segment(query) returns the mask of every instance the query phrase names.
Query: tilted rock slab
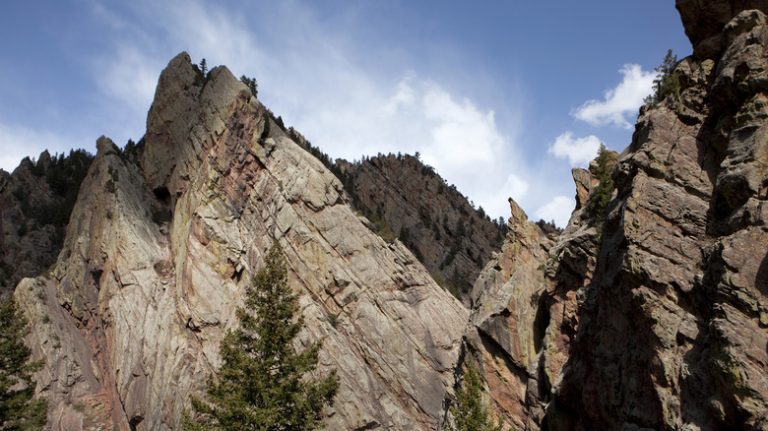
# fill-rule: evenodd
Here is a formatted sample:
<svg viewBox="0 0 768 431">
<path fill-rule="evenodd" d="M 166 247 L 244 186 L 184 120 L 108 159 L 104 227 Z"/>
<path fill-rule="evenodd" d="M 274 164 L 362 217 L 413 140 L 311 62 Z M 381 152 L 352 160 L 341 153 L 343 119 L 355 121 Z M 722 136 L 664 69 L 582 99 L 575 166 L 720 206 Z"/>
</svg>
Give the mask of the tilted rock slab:
<svg viewBox="0 0 768 431">
<path fill-rule="evenodd" d="M 341 388 L 325 421 L 327 429 L 437 429 L 453 380 L 461 338 L 468 315 L 466 308 L 433 281 L 423 267 L 400 242 L 384 243 L 351 209 L 339 181 L 319 162 L 287 137 L 248 90 L 225 67 L 214 68 L 204 79 L 184 52 L 172 60 L 162 74 L 147 123 L 146 143 L 138 164 L 125 157 L 106 137 L 98 140 L 98 154 L 83 185 L 68 228 L 64 246 L 50 278 L 24 279 L 14 293 L 33 324 L 29 337 L 36 358 L 44 358 L 47 366 L 36 375 L 41 396 L 49 399 L 49 428 L 56 430 L 101 429 L 176 430 L 190 394 L 199 393 L 212 369 L 219 364 L 218 347 L 224 333 L 236 325 L 235 309 L 242 304 L 244 290 L 274 240 L 284 248 L 291 286 L 297 291 L 306 326 L 297 343 L 297 348 L 322 338 L 319 373 L 337 369 Z M 270 134 L 264 135 L 265 122 L 270 121 Z"/>
</svg>

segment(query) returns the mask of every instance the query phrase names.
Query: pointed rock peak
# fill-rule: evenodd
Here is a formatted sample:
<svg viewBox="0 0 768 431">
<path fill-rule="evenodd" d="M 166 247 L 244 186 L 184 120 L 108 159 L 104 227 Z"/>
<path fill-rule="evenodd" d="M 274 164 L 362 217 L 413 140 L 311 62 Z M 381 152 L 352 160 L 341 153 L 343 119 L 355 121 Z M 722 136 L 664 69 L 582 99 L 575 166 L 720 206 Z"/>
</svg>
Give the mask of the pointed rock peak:
<svg viewBox="0 0 768 431">
<path fill-rule="evenodd" d="M 581 168 L 574 168 L 572 171 L 572 175 L 576 188 L 576 210 L 586 207 L 592 187 L 593 178 L 588 170 Z"/>
<path fill-rule="evenodd" d="M 523 209 L 510 197 L 508 201 L 510 205 L 511 213 L 510 221 L 510 225 L 513 226 L 526 223 L 528 219 L 527 215 Z"/>
<path fill-rule="evenodd" d="M 161 74 L 153 102 L 148 115 L 145 147 L 141 157 L 141 166 L 147 183 L 152 188 L 165 187 L 174 194 L 184 189 L 187 181 L 200 159 L 200 154 L 209 147 L 214 136 L 221 134 L 226 126 L 224 122 L 225 117 L 238 100 L 249 102 L 250 92 L 247 86 L 241 82 L 224 66 L 215 67 L 206 74 L 192 63 L 188 53 L 182 52 L 171 60 Z M 190 133 L 193 128 L 196 132 Z"/>
<path fill-rule="evenodd" d="M 191 57 L 186 51 L 182 51 L 171 59 L 166 69 L 171 69 L 177 67 L 188 65 L 192 66 Z"/>
<path fill-rule="evenodd" d="M 97 150 L 97 156 L 104 156 L 110 154 L 119 154 L 119 150 L 118 148 L 111 139 L 103 135 L 98 138 L 96 142 Z"/>
</svg>

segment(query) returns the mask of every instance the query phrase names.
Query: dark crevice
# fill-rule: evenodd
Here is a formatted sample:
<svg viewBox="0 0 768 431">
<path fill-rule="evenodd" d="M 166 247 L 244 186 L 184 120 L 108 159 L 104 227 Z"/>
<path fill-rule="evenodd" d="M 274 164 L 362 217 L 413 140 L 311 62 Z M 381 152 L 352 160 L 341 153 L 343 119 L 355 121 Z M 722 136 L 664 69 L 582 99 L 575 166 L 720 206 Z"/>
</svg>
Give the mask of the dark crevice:
<svg viewBox="0 0 768 431">
<path fill-rule="evenodd" d="M 135 416 L 131 418 L 129 422 L 129 426 L 131 431 L 135 431 L 138 429 L 138 425 L 142 422 L 143 422 L 144 418 L 143 416 Z"/>
<path fill-rule="evenodd" d="M 534 346 L 536 352 L 539 353 L 542 348 L 545 335 L 550 322 L 549 297 L 546 293 L 541 295 L 538 301 L 533 330 Z"/>
<path fill-rule="evenodd" d="M 164 186 L 159 186 L 154 189 L 153 188 L 153 193 L 157 199 L 164 203 L 168 203 L 171 195 L 167 187 L 163 185 Z"/>
</svg>

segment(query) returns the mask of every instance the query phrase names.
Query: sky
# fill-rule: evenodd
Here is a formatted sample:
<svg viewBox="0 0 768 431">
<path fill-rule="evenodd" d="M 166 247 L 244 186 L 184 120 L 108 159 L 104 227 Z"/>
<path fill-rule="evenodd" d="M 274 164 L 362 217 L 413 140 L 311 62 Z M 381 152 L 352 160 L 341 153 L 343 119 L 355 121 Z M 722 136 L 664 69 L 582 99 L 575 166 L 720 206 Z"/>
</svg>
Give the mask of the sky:
<svg viewBox="0 0 768 431">
<path fill-rule="evenodd" d="M 11 172 L 23 157 L 80 148 L 95 152 L 95 139 L 104 134 L 121 146 L 142 136 L 158 76 L 170 59 L 186 50 L 196 63 L 205 57 L 209 66 L 226 65 L 237 76 L 246 75 L 258 79 L 260 100 L 329 155 L 352 160 L 381 153 L 420 153 L 422 159 L 494 218 L 509 216 L 508 197 L 515 199 L 533 220 L 554 220 L 563 227 L 575 205 L 571 168 L 587 166 L 601 143 L 618 152 L 629 146 L 639 106 L 652 89 L 654 70 L 670 48 L 681 58 L 692 52 L 672 1 L 650 0 L 642 2 L 583 0 L 524 1 L 518 0 L 471 2 L 427 0 L 219 1 L 105 1 L 93 0 L 9 1 L 0 21 L 0 168 Z"/>
</svg>

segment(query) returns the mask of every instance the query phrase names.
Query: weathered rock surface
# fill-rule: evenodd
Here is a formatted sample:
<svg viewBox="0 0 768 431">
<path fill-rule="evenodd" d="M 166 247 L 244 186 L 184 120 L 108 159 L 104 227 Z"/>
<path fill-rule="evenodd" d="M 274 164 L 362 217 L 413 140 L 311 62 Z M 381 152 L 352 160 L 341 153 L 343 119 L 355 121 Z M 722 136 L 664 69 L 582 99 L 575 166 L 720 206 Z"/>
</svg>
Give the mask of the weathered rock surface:
<svg viewBox="0 0 768 431">
<path fill-rule="evenodd" d="M 464 352 L 483 369 L 496 414 L 518 428 L 560 430 L 632 430 L 649 429 L 692 430 L 768 430 L 768 181 L 768 18 L 768 4 L 761 1 L 676 1 L 696 53 L 680 62 L 674 70 L 682 86 L 657 105 L 642 108 L 631 145 L 618 159 L 613 175 L 615 187 L 605 222 L 588 213 L 586 203 L 596 183 L 586 171 L 574 171 L 579 204 L 566 230 L 552 245 L 513 212 L 509 235 L 500 253 L 484 270 L 474 288 L 479 298 L 473 311 Z M 531 269 L 543 264 L 540 274 Z"/>
<path fill-rule="evenodd" d="M 49 427 L 56 430 L 98 429 L 175 430 L 190 393 L 198 391 L 217 362 L 218 345 L 226 330 L 236 325 L 235 308 L 241 303 L 243 290 L 274 239 L 285 249 L 290 284 L 297 290 L 307 327 L 300 337 L 300 345 L 324 338 L 320 371 L 337 368 L 341 388 L 326 421 L 327 429 L 436 429 L 442 417 L 444 398 L 451 392 L 461 339 L 468 313 L 461 303 L 434 282 L 427 271 L 400 242 L 386 243 L 351 209 L 341 183 L 317 160 L 293 142 L 274 123 L 264 135 L 267 114 L 248 89 L 224 67 L 215 68 L 204 78 L 183 53 L 172 60 L 161 76 L 147 123 L 146 141 L 136 164 L 105 137 L 97 141 L 98 153 L 83 184 L 67 230 L 66 239 L 50 278 L 24 279 L 14 293 L 34 324 L 29 340 L 37 357 L 46 359 L 46 366 L 37 376 L 42 395 L 50 400 Z"/>
<path fill-rule="evenodd" d="M 353 163 L 337 161 L 345 187 L 352 198 L 354 206 L 369 218 L 379 230 L 386 232 L 382 237 L 398 238 L 412 251 L 438 282 L 468 304 L 471 285 L 491 257 L 491 253 L 500 249 L 504 230 L 480 210 L 476 210 L 460 192 L 448 184 L 431 168 L 415 157 L 407 155 L 381 155 Z"/>
</svg>

